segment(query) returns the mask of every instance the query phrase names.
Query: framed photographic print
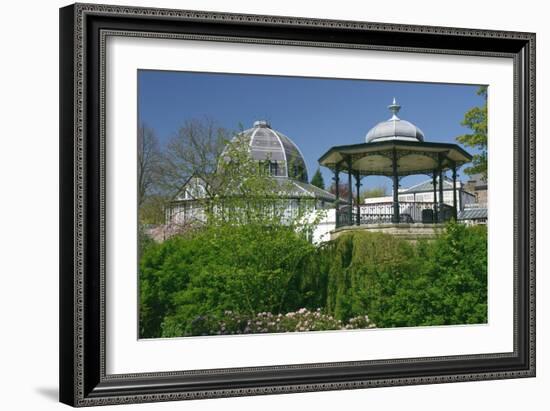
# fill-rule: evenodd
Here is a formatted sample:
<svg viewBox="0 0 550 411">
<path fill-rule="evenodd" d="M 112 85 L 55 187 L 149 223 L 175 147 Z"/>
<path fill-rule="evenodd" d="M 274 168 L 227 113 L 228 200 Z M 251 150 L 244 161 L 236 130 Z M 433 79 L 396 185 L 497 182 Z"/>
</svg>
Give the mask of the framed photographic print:
<svg viewBox="0 0 550 411">
<path fill-rule="evenodd" d="M 529 377 L 535 373 L 535 34 L 526 33 L 82 4 L 60 9 L 60 147 L 61 153 L 60 398 L 63 403 L 80 406 Z"/>
</svg>

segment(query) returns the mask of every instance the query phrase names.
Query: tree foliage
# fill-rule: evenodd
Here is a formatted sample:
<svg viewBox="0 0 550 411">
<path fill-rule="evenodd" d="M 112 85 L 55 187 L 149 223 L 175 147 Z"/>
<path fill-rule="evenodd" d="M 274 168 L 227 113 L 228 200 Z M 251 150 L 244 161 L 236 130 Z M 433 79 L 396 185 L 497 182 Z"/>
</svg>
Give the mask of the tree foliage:
<svg viewBox="0 0 550 411">
<path fill-rule="evenodd" d="M 160 190 L 160 183 L 162 176 L 162 152 L 155 130 L 144 124 L 141 124 L 138 129 L 137 141 L 138 145 L 137 156 L 137 197 L 139 212 L 139 218 L 141 223 L 161 223 L 163 219 L 163 215 L 162 206 L 159 207 L 159 203 L 163 203 L 165 199 Z"/>
<path fill-rule="evenodd" d="M 478 149 L 479 153 L 473 155 L 472 165 L 464 170 L 467 174 L 482 174 L 485 180 L 487 179 L 487 132 L 488 128 L 487 121 L 487 86 L 481 86 L 478 90 L 477 94 L 483 97 L 485 101 L 483 105 L 475 107 L 466 112 L 460 125 L 470 128 L 471 132 L 457 137 L 458 142 L 468 147 L 472 147 Z"/>
<path fill-rule="evenodd" d="M 193 119 L 185 122 L 174 136 L 164 146 L 159 143 L 155 130 L 145 124 L 141 124 L 138 130 L 138 193 L 139 221 L 140 225 L 157 225 L 165 223 L 164 218 L 165 207 L 172 198 L 177 195 L 183 185 L 193 176 L 197 176 L 209 182 L 217 167 L 219 154 L 230 137 L 230 132 L 216 124 L 212 119 Z"/>
<path fill-rule="evenodd" d="M 165 208 L 167 199 L 164 195 L 160 194 L 151 194 L 146 196 L 143 202 L 139 208 L 139 217 L 140 225 L 156 225 L 163 224 L 165 220 Z"/>
<path fill-rule="evenodd" d="M 319 168 L 317 168 L 317 169 L 311 180 L 311 184 L 319 188 L 324 189 L 325 189 L 325 185 L 324 180 Z"/>
<path fill-rule="evenodd" d="M 138 205 L 142 205 L 146 198 L 154 189 L 155 179 L 159 177 L 160 153 L 158 139 L 154 130 L 142 123 L 138 129 L 137 140 L 138 144 L 137 161 L 138 171 L 137 169 L 138 191 Z"/>
<path fill-rule="evenodd" d="M 210 189 L 216 186 L 214 181 L 219 162 L 219 158 L 225 146 L 231 138 L 232 132 L 220 126 L 215 121 L 208 119 L 195 119 L 187 120 L 167 143 L 164 152 L 162 172 L 163 176 L 163 187 L 172 196 L 176 195 L 184 184 L 192 177 L 196 177 L 205 182 L 206 195 L 211 196 Z"/>
</svg>

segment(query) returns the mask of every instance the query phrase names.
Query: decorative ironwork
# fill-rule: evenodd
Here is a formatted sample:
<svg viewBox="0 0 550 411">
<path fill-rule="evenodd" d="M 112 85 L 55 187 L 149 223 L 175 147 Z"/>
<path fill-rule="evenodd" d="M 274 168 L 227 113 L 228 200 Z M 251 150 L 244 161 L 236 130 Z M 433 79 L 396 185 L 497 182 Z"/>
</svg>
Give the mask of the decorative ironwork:
<svg viewBox="0 0 550 411">
<path fill-rule="evenodd" d="M 392 200 L 378 203 L 355 205 L 347 205 L 339 207 L 336 211 L 336 228 L 372 224 L 379 224 L 394 223 L 393 219 L 394 215 L 394 208 Z M 399 223 L 416 223 L 433 224 L 442 223 L 451 220 L 454 216 L 454 208 L 446 204 L 440 204 L 432 202 L 413 202 L 399 201 Z M 356 211 L 359 207 L 359 213 Z"/>
</svg>

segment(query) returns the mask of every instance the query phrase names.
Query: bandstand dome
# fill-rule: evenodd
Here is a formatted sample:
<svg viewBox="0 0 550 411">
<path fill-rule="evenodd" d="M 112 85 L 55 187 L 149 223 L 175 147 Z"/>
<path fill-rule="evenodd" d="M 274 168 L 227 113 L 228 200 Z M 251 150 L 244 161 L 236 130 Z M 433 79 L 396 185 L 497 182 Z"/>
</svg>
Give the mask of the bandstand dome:
<svg viewBox="0 0 550 411">
<path fill-rule="evenodd" d="M 424 142 L 424 134 L 417 126 L 405 120 L 400 119 L 397 115 L 401 107 L 401 106 L 397 104 L 394 97 L 392 104 L 387 107 L 392 113 L 392 117 L 385 121 L 379 123 L 369 130 L 366 136 L 366 142 L 385 141 L 393 141 L 397 140 L 404 141 L 415 141 Z"/>
<path fill-rule="evenodd" d="M 364 176 L 368 175 L 403 176 L 415 174 L 429 174 L 453 169 L 471 161 L 472 156 L 461 147 L 456 144 L 448 143 L 425 142 L 423 132 L 411 123 L 399 119 L 396 114 L 401 107 L 394 101 L 388 107 L 393 114 L 392 118 L 375 126 L 367 135 L 367 142 L 349 145 L 331 147 L 319 160 L 319 164 L 335 171 L 343 171 Z"/>
<path fill-rule="evenodd" d="M 251 157 L 255 160 L 269 162 L 269 170 L 271 175 L 275 177 L 284 177 L 294 179 L 306 183 L 308 182 L 308 175 L 305 161 L 301 152 L 295 143 L 288 137 L 279 131 L 272 129 L 270 123 L 264 120 L 259 120 L 254 122 L 253 127 L 243 131 L 233 138 L 232 141 L 244 138 L 249 145 Z M 226 150 L 223 151 L 221 158 L 225 158 Z"/>
</svg>

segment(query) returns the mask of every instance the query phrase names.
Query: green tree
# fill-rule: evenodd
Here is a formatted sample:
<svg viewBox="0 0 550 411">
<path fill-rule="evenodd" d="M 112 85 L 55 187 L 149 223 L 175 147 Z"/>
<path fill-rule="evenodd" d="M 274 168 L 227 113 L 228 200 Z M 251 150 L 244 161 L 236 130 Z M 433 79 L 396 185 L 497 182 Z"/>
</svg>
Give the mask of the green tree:
<svg viewBox="0 0 550 411">
<path fill-rule="evenodd" d="M 311 180 L 311 184 L 319 188 L 324 189 L 325 189 L 325 185 L 324 180 L 321 173 L 319 168 L 317 168 L 317 170 L 313 176 Z"/>
<path fill-rule="evenodd" d="M 167 200 L 166 196 L 158 194 L 148 196 L 144 202 L 139 206 L 138 213 L 140 225 L 157 225 L 165 223 L 165 207 Z"/>
<path fill-rule="evenodd" d="M 487 179 L 487 94 L 487 86 L 481 86 L 476 93 L 484 98 L 484 104 L 481 106 L 474 107 L 466 112 L 460 125 L 470 128 L 471 133 L 458 136 L 456 140 L 460 143 L 468 147 L 472 147 L 478 149 L 479 153 L 473 155 L 472 165 L 464 169 L 465 173 L 470 175 L 475 174 L 482 174 L 485 180 Z"/>
</svg>

